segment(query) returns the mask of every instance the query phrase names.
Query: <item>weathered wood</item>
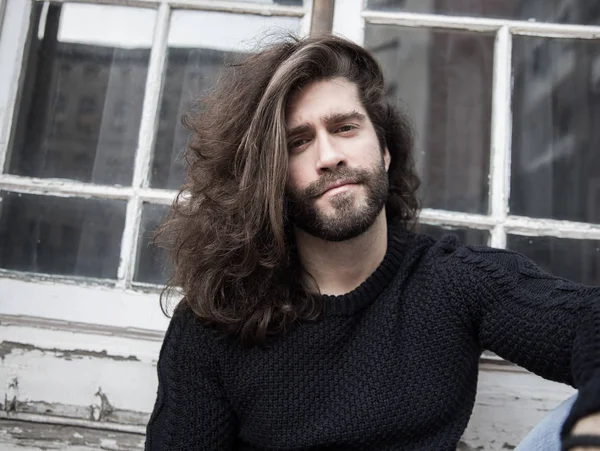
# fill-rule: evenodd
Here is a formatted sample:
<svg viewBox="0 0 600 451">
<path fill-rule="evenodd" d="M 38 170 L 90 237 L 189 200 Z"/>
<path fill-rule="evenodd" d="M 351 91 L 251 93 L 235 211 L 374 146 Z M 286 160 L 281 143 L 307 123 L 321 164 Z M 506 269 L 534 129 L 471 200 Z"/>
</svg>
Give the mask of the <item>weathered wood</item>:
<svg viewBox="0 0 600 451">
<path fill-rule="evenodd" d="M 310 34 L 315 35 L 330 32 L 333 24 L 334 4 L 334 0 L 313 0 L 313 5 Z"/>
<path fill-rule="evenodd" d="M 45 424 L 8 420 L 0 420 L 0 449 L 4 451 L 29 451 L 52 450 L 81 451 L 104 450 L 135 451 L 143 449 L 145 439 L 142 435 L 91 429 L 79 427 Z"/>
<path fill-rule="evenodd" d="M 470 422 L 463 438 L 464 442 L 473 449 L 484 450 L 513 449 L 525 436 L 532 428 L 562 402 L 576 392 L 573 388 L 566 385 L 548 381 L 517 367 L 510 365 L 501 365 L 481 364 L 480 369 L 477 398 Z"/>
<path fill-rule="evenodd" d="M 29 326 L 2 325 L 0 327 L 0 334 L 4 340 L 0 344 L 0 382 L 5 394 L 0 399 L 4 410 L 15 410 L 23 413 L 46 414 L 57 416 L 140 425 L 144 425 L 153 406 L 156 394 L 156 364 L 161 342 L 153 339 L 137 339 L 131 336 L 124 337 L 38 328 Z"/>
<path fill-rule="evenodd" d="M 137 426 L 145 426 L 149 418 L 149 412 L 139 412 L 115 408 L 102 392 L 102 396 L 98 403 L 87 406 L 55 403 L 50 403 L 43 401 L 17 401 L 8 409 L 17 412 L 25 414 L 44 415 L 66 418 L 87 419 L 91 421 L 95 421 L 107 423 Z"/>
</svg>

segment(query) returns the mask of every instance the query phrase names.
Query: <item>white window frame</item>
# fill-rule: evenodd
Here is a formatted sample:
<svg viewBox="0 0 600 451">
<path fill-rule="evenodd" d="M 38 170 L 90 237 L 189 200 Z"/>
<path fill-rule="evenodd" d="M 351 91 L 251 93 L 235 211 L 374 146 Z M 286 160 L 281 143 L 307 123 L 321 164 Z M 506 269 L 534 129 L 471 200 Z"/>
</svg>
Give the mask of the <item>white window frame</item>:
<svg viewBox="0 0 600 451">
<path fill-rule="evenodd" d="M 143 204 L 147 202 L 169 206 L 175 198 L 176 191 L 151 188 L 149 182 L 155 132 L 166 59 L 169 26 L 172 10 L 214 11 L 250 15 L 296 17 L 301 19 L 301 35 L 309 35 L 314 0 L 305 0 L 302 7 L 255 3 L 241 1 L 201 0 L 127 0 L 127 6 L 157 9 L 157 16 L 150 57 L 131 187 L 120 187 L 79 182 L 70 180 L 38 178 L 7 174 L 0 171 L 0 190 L 22 193 L 54 196 L 122 200 L 127 202 L 126 217 L 122 238 L 117 280 L 113 281 L 23 272 L 0 269 L 0 316 L 46 318 L 51 325 L 58 321 L 65 323 L 90 323 L 111 328 L 145 329 L 164 331 L 169 321 L 158 308 L 159 293 L 157 286 L 133 281 Z M 44 0 L 0 0 L 0 169 L 5 166 L 14 112 L 17 102 L 31 12 L 34 3 L 43 3 Z M 53 3 L 77 3 L 112 5 L 123 5 L 123 0 L 52 0 Z M 2 21 L 2 13 L 12 19 Z"/>
<path fill-rule="evenodd" d="M 490 163 L 489 214 L 485 215 L 426 208 L 421 211 L 420 222 L 424 224 L 486 230 L 490 232 L 490 246 L 506 249 L 507 234 L 593 240 L 600 240 L 600 224 L 594 224 L 550 219 L 534 218 L 509 214 L 510 177 L 512 121 L 511 96 L 512 82 L 512 36 L 529 36 L 559 38 L 598 39 L 600 32 L 600 26 L 555 24 L 503 19 L 496 19 L 401 12 L 384 12 L 367 10 L 367 0 L 336 0 L 333 24 L 333 32 L 348 38 L 363 46 L 365 24 L 397 25 L 402 27 L 460 30 L 475 32 L 495 33 L 491 130 Z"/>
</svg>

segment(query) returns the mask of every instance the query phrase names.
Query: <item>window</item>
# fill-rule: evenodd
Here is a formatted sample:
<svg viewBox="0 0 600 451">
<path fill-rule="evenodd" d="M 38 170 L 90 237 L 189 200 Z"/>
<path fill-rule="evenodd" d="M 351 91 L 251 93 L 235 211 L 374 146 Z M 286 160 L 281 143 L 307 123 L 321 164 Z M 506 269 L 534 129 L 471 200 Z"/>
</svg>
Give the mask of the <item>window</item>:
<svg viewBox="0 0 600 451">
<path fill-rule="evenodd" d="M 260 47 L 257 37 L 265 30 L 308 32 L 312 2 L 299 0 L 201 1 L 122 2 L 101 0 L 77 1 L 6 0 L 0 47 L 0 250 L 0 289 L 28 289 L 49 278 L 61 290 L 75 279 L 80 286 L 100 286 L 120 295 L 146 292 L 155 303 L 157 287 L 167 279 L 161 255 L 150 246 L 152 231 L 164 216 L 183 178 L 182 155 L 188 135 L 179 122 L 193 100 L 211 87 L 221 66 Z M 600 237 L 600 162 L 596 150 L 600 143 L 598 90 L 600 46 L 597 36 L 597 9 L 585 1 L 553 2 L 430 1 L 344 0 L 334 10 L 334 30 L 369 48 L 379 60 L 387 77 L 389 98 L 412 118 L 417 133 L 416 158 L 422 181 L 422 230 L 437 236 L 451 230 L 468 243 L 513 248 L 537 259 L 553 272 L 591 283 L 599 283 L 594 250 L 576 252 L 578 264 L 555 256 L 584 244 L 593 250 Z M 136 318 L 141 327 L 165 327 Z M 557 248 L 552 255 L 540 253 L 543 246 Z M 74 319 L 60 312 L 60 319 Z"/>
<path fill-rule="evenodd" d="M 2 64 L 0 96 L 0 197 L 3 203 L 0 212 L 0 284 L 50 278 L 59 284 L 72 280 L 129 292 L 152 290 L 167 279 L 161 256 L 150 245 L 152 232 L 163 216 L 183 178 L 182 156 L 188 134 L 179 123 L 195 98 L 211 87 L 221 66 L 260 47 L 257 37 L 266 29 L 307 33 L 312 3 L 299 0 L 255 0 L 244 2 L 148 2 L 126 6 L 117 1 L 8 1 L 0 46 Z M 416 148 L 417 165 L 422 178 L 423 230 L 436 235 L 452 230 L 468 243 L 508 247 L 549 262 L 546 266 L 562 276 L 568 271 L 538 250 L 546 244 L 563 249 L 600 240 L 600 161 L 596 151 L 600 138 L 597 126 L 600 44 L 595 38 L 596 10 L 584 1 L 559 2 L 417 1 L 346 0 L 335 8 L 334 31 L 348 36 L 372 51 L 380 61 L 388 81 L 388 96 L 412 118 L 417 133 Z M 599 284 L 593 263 L 596 253 L 580 251 L 575 279 Z"/>
<path fill-rule="evenodd" d="M 0 313 L 41 315 L 45 296 L 56 296 L 64 304 L 48 315 L 54 319 L 163 330 L 167 321 L 156 314 L 141 315 L 134 310 L 145 304 L 157 307 L 158 294 L 167 274 L 162 255 L 149 245 L 154 230 L 164 216 L 183 180 L 182 155 L 188 135 L 179 120 L 198 96 L 211 87 L 222 64 L 260 48 L 260 35 L 293 33 L 308 34 L 312 2 L 303 0 L 197 1 L 124 2 L 101 0 L 76 1 L 6 0 L 0 48 L 0 292 L 11 293 L 8 305 Z M 73 281 L 80 290 L 106 290 L 103 299 L 74 299 Z M 122 311 L 123 317 L 101 319 L 104 311 Z"/>
<path fill-rule="evenodd" d="M 423 0 L 390 1 L 384 0 L 345 0 L 336 2 L 333 30 L 372 50 L 382 66 L 388 82 L 388 94 L 394 103 L 411 117 L 416 131 L 416 161 L 422 180 L 421 196 L 424 207 L 421 217 L 421 229 L 437 237 L 449 230 L 468 243 L 513 249 L 529 256 L 553 274 L 590 284 L 600 284 L 598 269 L 600 230 L 600 156 L 596 150 L 600 144 L 599 114 L 597 91 L 600 55 L 597 8 L 585 0 L 555 1 Z"/>
</svg>

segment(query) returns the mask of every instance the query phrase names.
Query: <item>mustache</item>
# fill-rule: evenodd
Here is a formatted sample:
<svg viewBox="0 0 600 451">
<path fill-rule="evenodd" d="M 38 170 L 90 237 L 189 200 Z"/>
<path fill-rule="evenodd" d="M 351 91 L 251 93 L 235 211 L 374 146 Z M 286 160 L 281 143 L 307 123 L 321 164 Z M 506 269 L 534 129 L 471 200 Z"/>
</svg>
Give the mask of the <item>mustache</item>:
<svg viewBox="0 0 600 451">
<path fill-rule="evenodd" d="M 303 194 L 303 197 L 308 198 L 316 198 L 320 196 L 329 189 L 330 186 L 341 181 L 346 181 L 349 183 L 357 183 L 355 184 L 366 183 L 369 179 L 369 172 L 362 169 L 352 169 L 344 167 L 334 172 L 328 172 L 324 174 L 316 181 L 308 185 Z"/>
</svg>

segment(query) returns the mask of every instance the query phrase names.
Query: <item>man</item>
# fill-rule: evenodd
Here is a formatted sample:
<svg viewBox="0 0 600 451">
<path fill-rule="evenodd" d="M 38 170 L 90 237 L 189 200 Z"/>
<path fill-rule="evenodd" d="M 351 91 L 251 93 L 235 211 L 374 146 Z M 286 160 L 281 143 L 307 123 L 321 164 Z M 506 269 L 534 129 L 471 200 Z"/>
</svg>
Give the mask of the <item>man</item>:
<svg viewBox="0 0 600 451">
<path fill-rule="evenodd" d="M 461 246 L 453 236 L 437 241 L 411 232 L 418 210 L 409 125 L 387 104 L 381 68 L 367 51 L 341 38 L 328 36 L 281 43 L 227 69 L 198 115 L 185 118 L 193 136 L 187 151 L 188 178 L 157 238 L 170 252 L 176 267 L 169 286 L 183 290 L 184 297 L 174 314 L 160 354 L 158 399 L 147 429 L 146 450 L 453 450 L 466 427 L 474 404 L 479 356 L 486 348 L 546 378 L 574 385 L 580 393 L 561 431 L 565 450 L 586 444 L 600 450 L 600 436 L 596 436 L 600 406 L 600 288 L 586 287 L 547 275 L 526 258 L 509 251 Z"/>
</svg>

